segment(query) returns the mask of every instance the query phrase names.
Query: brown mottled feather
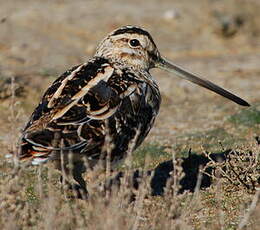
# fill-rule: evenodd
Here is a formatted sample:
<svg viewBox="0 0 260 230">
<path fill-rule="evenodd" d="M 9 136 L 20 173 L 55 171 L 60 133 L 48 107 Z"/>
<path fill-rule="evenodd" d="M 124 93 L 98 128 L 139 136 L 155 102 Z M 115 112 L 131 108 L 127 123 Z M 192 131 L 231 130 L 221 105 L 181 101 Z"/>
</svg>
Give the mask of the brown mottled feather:
<svg viewBox="0 0 260 230">
<path fill-rule="evenodd" d="M 126 151 L 128 147 L 129 142 L 133 135 L 129 135 L 128 132 L 135 133 L 142 120 L 147 124 L 142 131 L 142 135 L 146 136 L 152 124 L 149 123 L 158 110 L 160 101 L 157 86 L 154 90 L 158 96 L 157 101 L 153 100 L 154 105 L 148 103 L 145 98 L 148 94 L 144 91 L 152 91 L 151 86 L 148 84 L 137 75 L 133 74 L 131 69 L 127 68 L 122 68 L 119 75 L 117 69 L 107 59 L 97 57 L 91 60 L 86 64 L 74 67 L 65 73 L 51 85 L 44 95 L 39 105 L 34 112 L 23 133 L 22 151 L 21 158 L 48 157 L 54 149 L 59 147 L 51 145 L 55 132 L 60 132 L 67 148 L 83 155 L 91 156 L 100 153 L 106 132 L 105 129 L 105 120 L 108 119 L 112 129 L 116 127 L 125 126 L 120 128 L 123 132 L 118 130 L 112 135 L 118 143 L 114 150 L 115 156 L 122 158 L 126 154 L 118 154 L 121 150 Z M 147 121 L 142 118 L 144 115 L 141 110 L 149 110 Z M 136 117 L 126 118 L 131 115 Z M 156 106 L 155 110 L 152 106 Z"/>
<path fill-rule="evenodd" d="M 73 177 L 86 194 L 85 183 L 81 175 L 83 167 L 82 161 L 86 160 L 93 165 L 99 160 L 105 160 L 107 153 L 107 145 L 106 138 L 109 134 L 111 161 L 116 162 L 126 156 L 130 146 L 134 149 L 141 144 L 149 132 L 159 111 L 161 99 L 158 87 L 148 70 L 157 67 L 172 72 L 183 78 L 203 87 L 211 90 L 243 106 L 250 106 L 247 102 L 231 93 L 212 83 L 197 76 L 162 58 L 150 34 L 141 28 L 131 26 L 127 26 L 118 29 L 109 34 L 98 46 L 94 57 L 86 63 L 74 67 L 63 74 L 47 89 L 40 103 L 33 113 L 22 134 L 19 153 L 19 158 L 23 160 L 32 159 L 32 163 L 39 164 L 51 159 L 58 161 L 57 169 L 65 168 L 67 174 L 68 155 L 72 155 Z"/>
</svg>

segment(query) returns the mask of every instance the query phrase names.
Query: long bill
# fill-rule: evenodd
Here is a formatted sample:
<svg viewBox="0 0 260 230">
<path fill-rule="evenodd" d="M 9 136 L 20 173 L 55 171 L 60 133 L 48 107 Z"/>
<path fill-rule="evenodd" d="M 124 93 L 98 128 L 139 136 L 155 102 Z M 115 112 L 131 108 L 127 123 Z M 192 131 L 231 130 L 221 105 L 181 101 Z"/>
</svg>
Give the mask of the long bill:
<svg viewBox="0 0 260 230">
<path fill-rule="evenodd" d="M 236 103 L 243 106 L 250 106 L 250 104 L 244 100 L 237 96 L 224 89 L 209 81 L 201 78 L 192 73 L 187 71 L 180 67 L 174 64 L 173 64 L 166 60 L 162 58 L 160 58 L 160 60 L 156 63 L 156 67 L 160 68 L 169 72 L 175 73 L 176 75 L 180 77 L 196 84 L 200 86 L 208 89 L 226 98 L 227 98 Z"/>
</svg>

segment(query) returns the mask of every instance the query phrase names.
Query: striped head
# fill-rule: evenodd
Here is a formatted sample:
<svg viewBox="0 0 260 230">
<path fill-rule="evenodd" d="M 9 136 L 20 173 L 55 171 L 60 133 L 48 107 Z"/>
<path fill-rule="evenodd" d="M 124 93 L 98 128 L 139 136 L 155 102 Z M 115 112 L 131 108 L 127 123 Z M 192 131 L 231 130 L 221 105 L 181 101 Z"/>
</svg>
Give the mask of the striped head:
<svg viewBox="0 0 260 230">
<path fill-rule="evenodd" d="M 154 61 L 160 55 L 154 42 L 151 36 L 148 32 L 141 28 L 133 26 L 126 26 L 115 30 L 106 37 L 98 46 L 96 51 L 95 56 L 99 56 L 107 58 L 115 62 L 122 62 L 126 65 L 140 69 L 148 70 L 151 68 L 155 67 Z"/>
<path fill-rule="evenodd" d="M 170 62 L 161 56 L 151 36 L 148 32 L 141 28 L 132 26 L 126 26 L 118 29 L 109 34 L 99 45 L 96 52 L 95 56 L 107 58 L 113 62 L 123 62 L 127 66 L 148 71 L 152 68 L 159 68 L 167 71 L 173 73 L 178 76 L 194 83 L 200 86 L 208 89 L 216 93 L 233 101 L 238 104 L 245 106 L 250 106 L 247 102 L 233 94 L 209 81 L 198 76 L 188 71 L 187 71 L 173 63 Z"/>
</svg>

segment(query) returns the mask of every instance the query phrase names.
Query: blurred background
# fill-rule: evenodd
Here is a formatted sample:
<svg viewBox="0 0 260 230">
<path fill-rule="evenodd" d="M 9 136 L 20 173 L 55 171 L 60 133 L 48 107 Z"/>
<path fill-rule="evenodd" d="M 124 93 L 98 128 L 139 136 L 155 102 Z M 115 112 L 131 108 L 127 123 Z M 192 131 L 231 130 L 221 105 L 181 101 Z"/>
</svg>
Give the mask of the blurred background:
<svg viewBox="0 0 260 230">
<path fill-rule="evenodd" d="M 247 129 L 243 134 L 243 138 L 251 138 L 258 132 L 259 124 L 260 82 L 260 0 L 155 0 L 143 1 L 137 0 L 127 1 L 111 0 L 107 1 L 97 0 L 0 0 L 0 119 L 0 123 L 3 134 L 9 130 L 8 120 L 11 94 L 10 87 L 10 78 L 14 76 L 15 84 L 15 94 L 19 104 L 18 128 L 22 127 L 37 104 L 46 88 L 63 72 L 74 65 L 85 62 L 93 55 L 96 45 L 112 30 L 123 25 L 135 25 L 143 27 L 150 32 L 163 56 L 193 72 L 197 73 L 242 97 L 254 106 L 250 110 L 246 110 L 210 92 L 185 81 L 175 78 L 160 70 L 152 70 L 151 72 L 158 82 L 163 96 L 162 108 L 148 141 L 158 141 L 165 144 L 172 144 L 179 140 L 185 135 L 184 141 L 196 132 L 203 136 L 211 135 L 214 137 L 220 134 L 220 139 L 225 138 L 229 135 L 237 135 L 236 127 L 241 124 L 239 114 L 244 113 L 248 116 L 254 116 L 254 129 Z M 230 119 L 234 121 L 231 126 Z M 194 145 L 188 141 L 189 146 Z M 249 115 L 245 111 L 249 111 Z"/>
<path fill-rule="evenodd" d="M 259 230 L 260 211 L 259 200 L 255 209 L 259 192 L 252 196 L 259 182 L 260 110 L 260 0 L 134 0 L 130 1 L 106 0 L 0 0 L 0 221 L 1 229 L 175 229 L 252 229 Z M 73 66 L 87 61 L 93 54 L 98 43 L 113 30 L 124 25 L 130 24 L 143 27 L 150 32 L 161 54 L 173 62 L 216 83 L 248 101 L 252 106 L 248 108 L 239 106 L 207 90 L 160 70 L 154 69 L 150 71 L 157 81 L 162 95 L 161 110 L 153 128 L 142 146 L 135 151 L 131 164 L 134 169 L 157 169 L 158 187 L 166 192 L 164 197 L 154 197 L 146 196 L 150 191 L 147 177 L 140 181 L 141 187 L 137 192 L 125 181 L 119 193 L 115 192 L 111 199 L 109 193 L 104 194 L 98 186 L 107 175 L 102 174 L 85 175 L 91 196 L 88 202 L 72 199 L 60 186 L 60 175 L 56 174 L 47 163 L 41 167 L 26 167 L 19 170 L 6 157 L 7 153 L 16 152 L 16 148 L 21 131 L 48 86 L 62 73 Z M 229 157 L 226 164 L 210 164 L 216 173 L 212 186 L 206 189 L 192 193 L 177 194 L 183 175 L 188 179 L 184 182 L 189 186 L 199 186 L 200 182 L 196 181 L 200 162 L 206 163 L 203 152 L 227 153 L 230 148 L 234 154 Z M 128 166 L 115 169 L 115 173 L 122 170 L 128 178 L 129 172 Z M 162 184 L 168 174 L 172 178 L 167 181 L 167 189 Z M 177 163 L 174 167 L 174 171 L 169 174 L 173 162 Z M 241 223 L 249 225 L 245 228 L 241 227 Z"/>
</svg>

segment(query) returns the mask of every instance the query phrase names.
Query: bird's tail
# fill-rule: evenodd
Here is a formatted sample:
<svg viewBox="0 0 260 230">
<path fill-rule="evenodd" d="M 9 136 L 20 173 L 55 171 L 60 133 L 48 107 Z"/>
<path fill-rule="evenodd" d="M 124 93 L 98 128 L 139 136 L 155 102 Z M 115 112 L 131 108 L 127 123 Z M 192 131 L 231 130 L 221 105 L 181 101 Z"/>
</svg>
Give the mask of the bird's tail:
<svg viewBox="0 0 260 230">
<path fill-rule="evenodd" d="M 32 164 L 37 165 L 46 162 L 49 158 L 52 151 L 52 150 L 49 146 L 45 146 L 41 144 L 34 142 L 33 140 L 22 137 L 21 142 L 20 140 L 19 147 L 17 157 L 21 162 L 30 161 L 31 159 L 32 163 Z"/>
</svg>

